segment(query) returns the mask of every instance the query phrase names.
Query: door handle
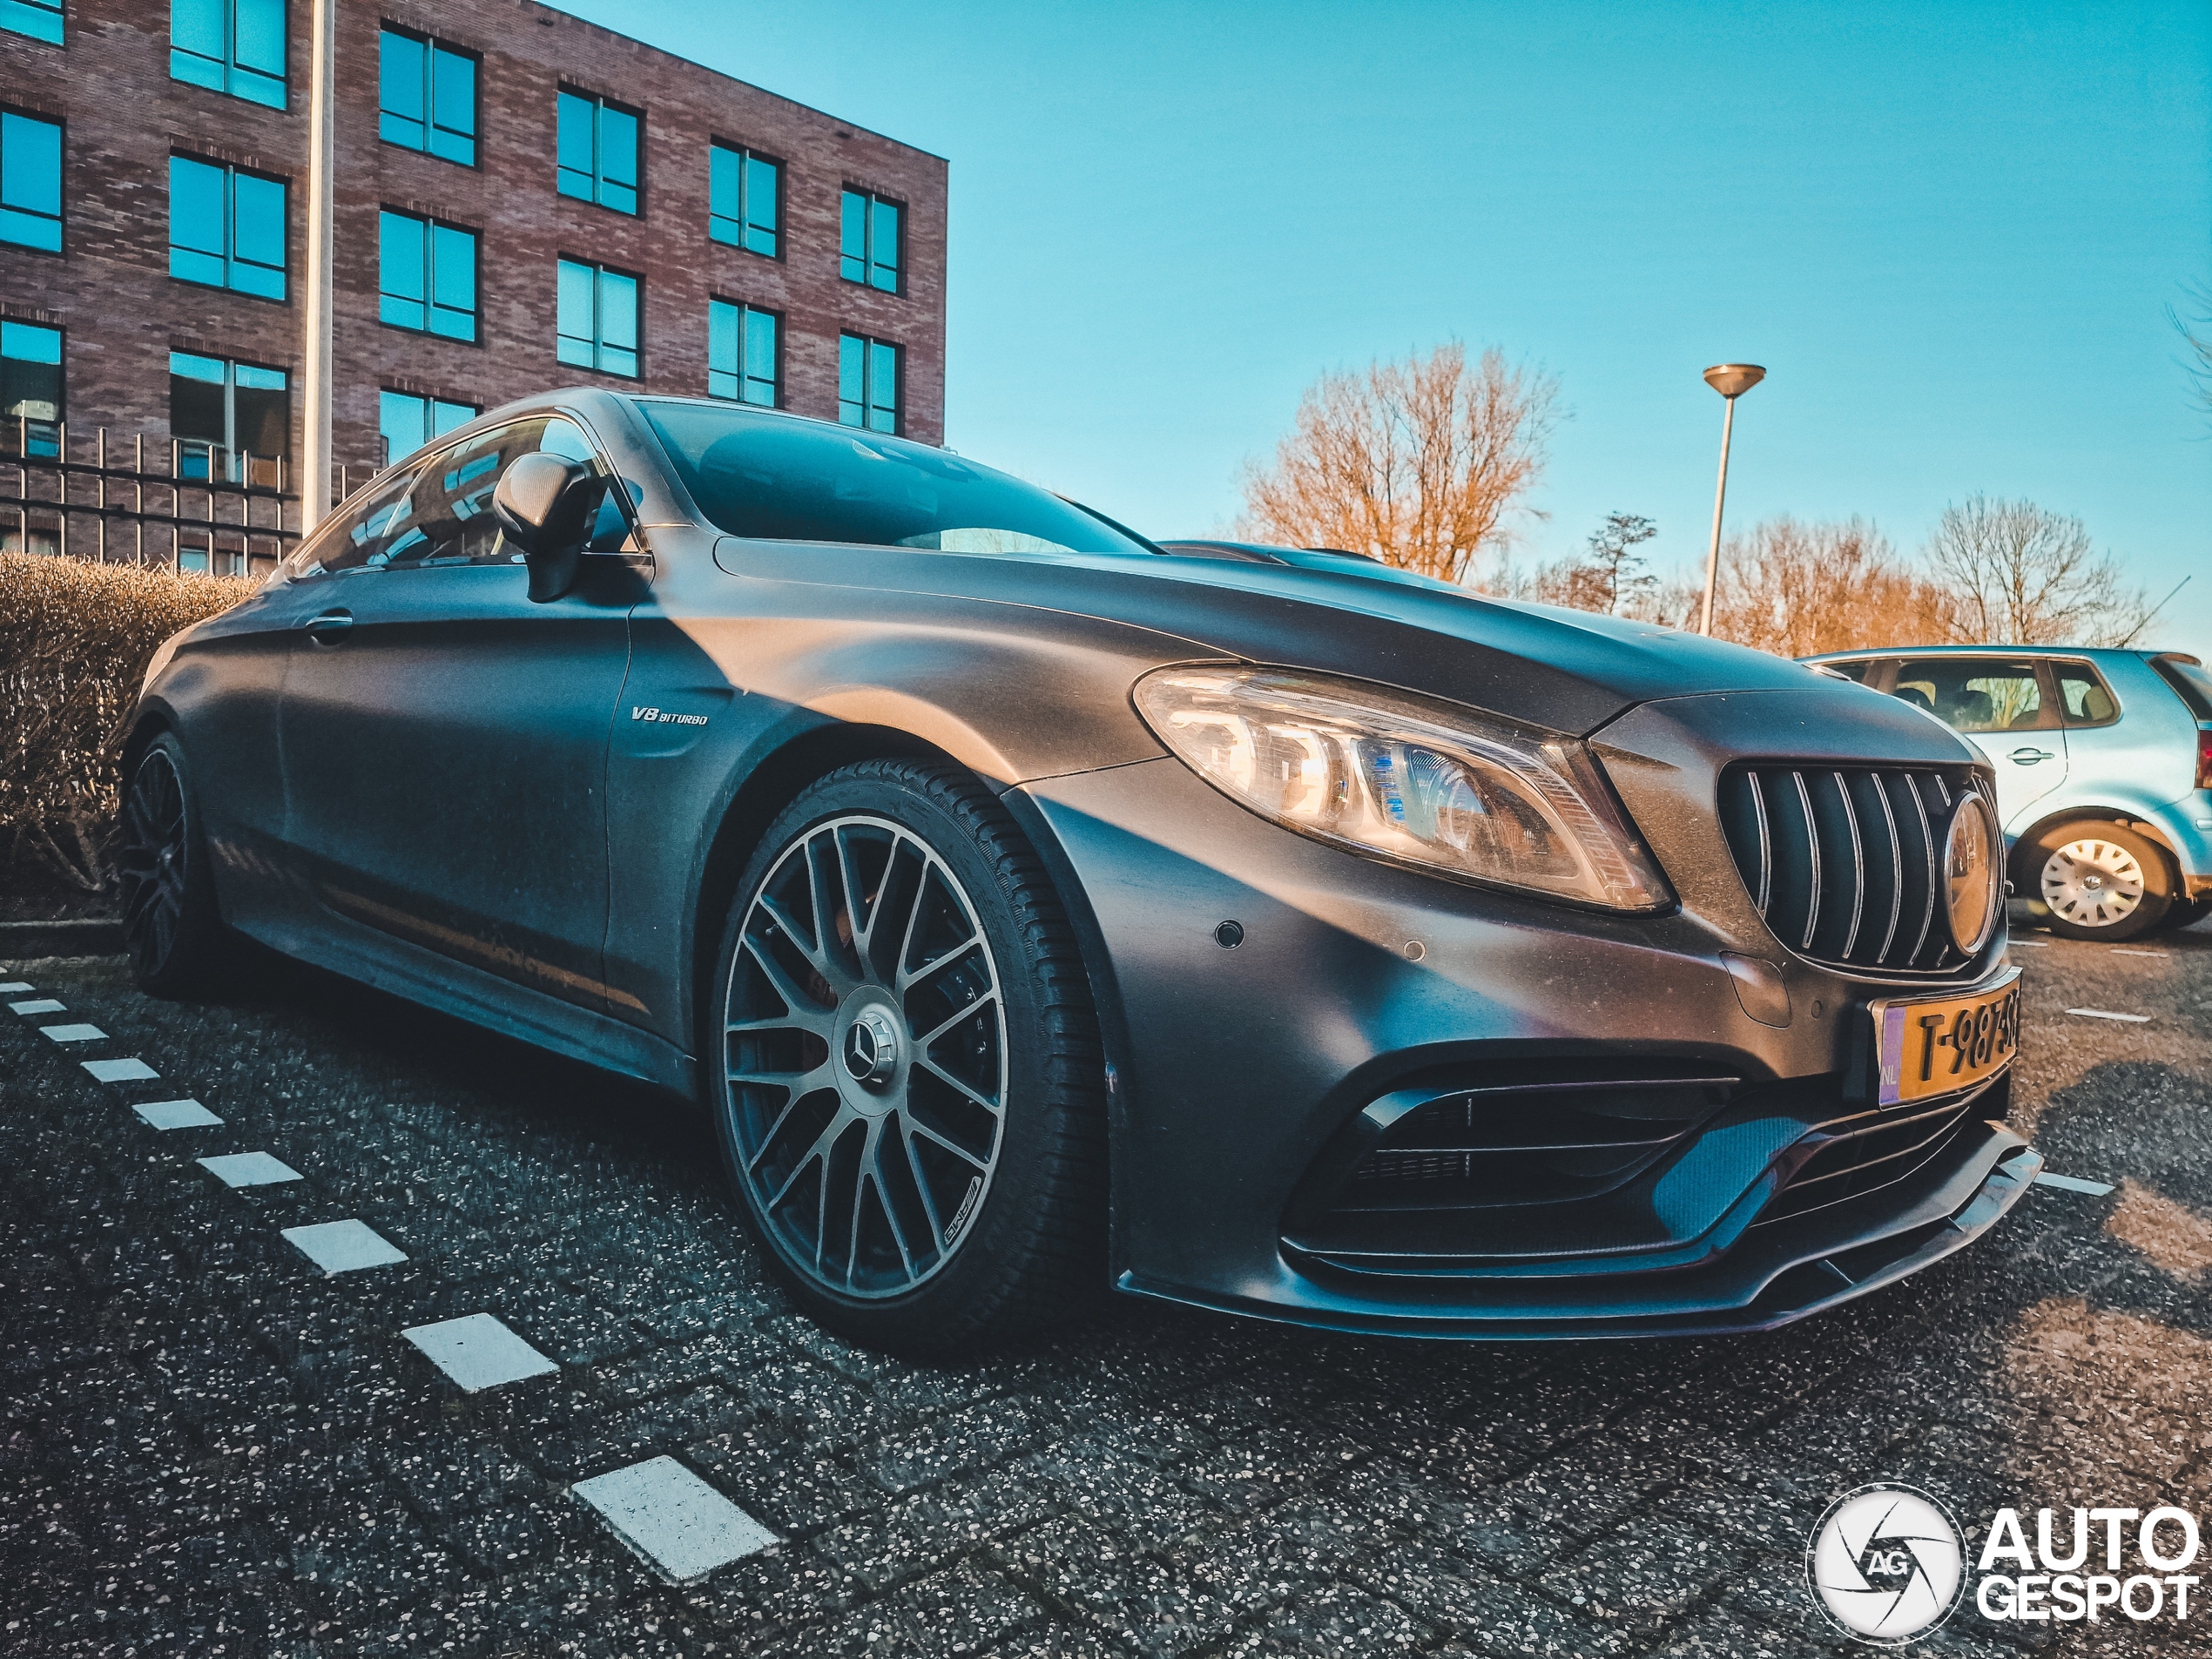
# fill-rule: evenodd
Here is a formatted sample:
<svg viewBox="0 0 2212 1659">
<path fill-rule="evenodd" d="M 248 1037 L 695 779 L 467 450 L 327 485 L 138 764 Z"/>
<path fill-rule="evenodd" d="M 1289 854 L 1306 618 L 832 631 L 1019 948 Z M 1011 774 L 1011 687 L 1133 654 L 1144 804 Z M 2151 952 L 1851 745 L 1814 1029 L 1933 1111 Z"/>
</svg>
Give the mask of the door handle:
<svg viewBox="0 0 2212 1659">
<path fill-rule="evenodd" d="M 2024 746 L 2012 752 L 2007 758 L 2014 763 L 2024 765 L 2031 765 L 2041 761 L 2055 758 L 2054 754 L 2031 746 Z"/>
<path fill-rule="evenodd" d="M 315 644 L 328 647 L 341 642 L 354 624 L 351 611 L 341 608 L 326 611 L 311 618 L 302 624 L 303 630 Z"/>
</svg>

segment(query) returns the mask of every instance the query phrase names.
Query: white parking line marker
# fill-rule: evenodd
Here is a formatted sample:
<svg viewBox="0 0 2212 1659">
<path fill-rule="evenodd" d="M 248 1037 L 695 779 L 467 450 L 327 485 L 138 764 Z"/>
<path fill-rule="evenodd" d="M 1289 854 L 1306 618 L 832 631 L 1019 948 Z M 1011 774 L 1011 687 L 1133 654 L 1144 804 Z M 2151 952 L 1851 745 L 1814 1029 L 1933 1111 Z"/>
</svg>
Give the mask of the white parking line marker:
<svg viewBox="0 0 2212 1659">
<path fill-rule="evenodd" d="M 2151 1022 L 2151 1016 L 2083 1008 L 2075 1008 L 2065 1010 L 2070 1015 L 2123 1022 L 2143 1023 Z"/>
<path fill-rule="evenodd" d="M 2163 959 L 2168 956 L 2170 953 L 2161 950 L 2114 947 L 2109 948 L 2112 954 Z"/>
<path fill-rule="evenodd" d="M 329 1275 L 387 1265 L 407 1260 L 408 1257 L 358 1219 L 347 1220 L 285 1229 L 280 1235 Z"/>
<path fill-rule="evenodd" d="M 81 1062 L 81 1065 L 96 1081 L 111 1083 L 158 1079 L 160 1074 L 136 1057 Z"/>
<path fill-rule="evenodd" d="M 106 1034 L 96 1026 L 87 1023 L 45 1025 L 40 1028 L 42 1034 L 57 1043 L 66 1043 L 106 1040 Z"/>
<path fill-rule="evenodd" d="M 10 1012 L 24 1016 L 66 1011 L 66 1005 L 57 1000 L 48 998 L 16 1001 L 10 1004 Z"/>
<path fill-rule="evenodd" d="M 30 982 L 19 981 L 11 981 L 0 985 L 0 995 L 17 995 L 35 990 L 36 987 Z"/>
<path fill-rule="evenodd" d="M 138 1104 L 132 1109 L 155 1130 L 164 1130 L 219 1125 L 224 1122 L 194 1098 Z"/>
<path fill-rule="evenodd" d="M 2010 937 L 2007 943 L 2017 948 L 2048 948 L 2048 941 L 2038 941 Z"/>
<path fill-rule="evenodd" d="M 232 1188 L 287 1183 L 302 1179 L 300 1174 L 265 1151 L 252 1152 L 203 1157 L 196 1161 Z"/>
<path fill-rule="evenodd" d="M 2035 1177 L 2036 1184 L 2047 1185 L 2065 1190 L 2093 1196 L 2104 1196 L 2114 1190 L 2114 1185 L 2085 1179 L 2044 1172 Z"/>
<path fill-rule="evenodd" d="M 692 1581 L 726 1564 L 777 1544 L 782 1541 L 673 1458 L 664 1455 L 576 1484 L 573 1494 L 597 1512 L 622 1541 L 676 1583 Z"/>
<path fill-rule="evenodd" d="M 403 1330 L 402 1333 L 464 1392 L 472 1393 L 558 1371 L 557 1364 L 539 1352 L 492 1314 L 482 1313 Z"/>
</svg>

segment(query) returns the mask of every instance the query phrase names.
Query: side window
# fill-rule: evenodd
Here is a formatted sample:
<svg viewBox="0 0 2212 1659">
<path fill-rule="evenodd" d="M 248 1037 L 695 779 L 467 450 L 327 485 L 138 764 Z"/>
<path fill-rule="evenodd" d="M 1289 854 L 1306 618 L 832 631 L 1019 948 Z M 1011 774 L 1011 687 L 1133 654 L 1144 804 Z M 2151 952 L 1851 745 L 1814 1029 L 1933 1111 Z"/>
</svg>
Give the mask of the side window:
<svg viewBox="0 0 2212 1659">
<path fill-rule="evenodd" d="M 390 527 L 380 562 L 395 566 L 521 563 L 523 555 L 504 540 L 490 511 L 493 496 L 504 471 L 517 457 L 541 451 L 582 462 L 595 475 L 605 476 L 606 467 L 580 428 L 563 418 L 540 416 L 481 433 L 430 458 L 418 474 L 407 518 Z M 599 502 L 593 546 L 612 528 L 611 546 L 619 546 L 628 533 L 628 523 L 609 491 Z"/>
<path fill-rule="evenodd" d="M 395 528 L 405 524 L 412 516 L 411 496 L 415 475 L 404 471 L 385 481 L 361 504 L 347 510 L 338 521 L 326 527 L 293 555 L 287 569 L 290 578 L 295 580 L 367 568 L 382 562 Z"/>
<path fill-rule="evenodd" d="M 1870 671 L 1876 664 L 1871 658 L 1843 661 L 1831 661 L 1819 665 L 1840 676 L 1862 684 L 1870 684 Z"/>
<path fill-rule="evenodd" d="M 1900 663 L 1891 693 L 1926 709 L 1960 732 L 1979 733 L 2044 728 L 2057 724 L 2045 705 L 2035 662 L 1948 656 Z"/>
<path fill-rule="evenodd" d="M 2057 661 L 2053 665 L 2067 725 L 2074 727 L 2102 725 L 2114 722 L 2120 715 L 2117 701 L 2094 667 L 2086 662 Z"/>
</svg>

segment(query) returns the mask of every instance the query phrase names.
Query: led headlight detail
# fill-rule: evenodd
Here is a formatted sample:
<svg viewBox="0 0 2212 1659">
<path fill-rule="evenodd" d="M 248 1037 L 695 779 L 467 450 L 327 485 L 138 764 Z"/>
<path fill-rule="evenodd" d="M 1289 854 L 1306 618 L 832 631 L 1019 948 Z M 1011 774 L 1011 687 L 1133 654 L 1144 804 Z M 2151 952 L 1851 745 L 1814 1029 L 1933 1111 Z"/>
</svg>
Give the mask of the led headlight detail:
<svg viewBox="0 0 2212 1659">
<path fill-rule="evenodd" d="M 1669 905 L 1673 896 L 1588 751 L 1579 740 L 1351 681 L 1258 668 L 1167 667 L 1147 675 L 1134 688 L 1135 705 L 1163 745 L 1209 781 L 1245 807 L 1304 834 L 1445 874 L 1621 911 L 1650 911 Z"/>
</svg>

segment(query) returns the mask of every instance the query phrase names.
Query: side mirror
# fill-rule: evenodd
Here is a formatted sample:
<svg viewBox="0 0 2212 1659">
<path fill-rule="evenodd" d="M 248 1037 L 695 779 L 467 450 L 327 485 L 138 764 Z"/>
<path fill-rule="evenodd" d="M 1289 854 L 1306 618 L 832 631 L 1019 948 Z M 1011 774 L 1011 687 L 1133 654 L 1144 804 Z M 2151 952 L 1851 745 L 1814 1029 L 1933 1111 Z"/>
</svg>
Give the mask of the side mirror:
<svg viewBox="0 0 2212 1659">
<path fill-rule="evenodd" d="M 504 535 L 523 550 L 529 571 L 529 597 L 534 603 L 547 603 L 563 597 L 575 586 L 579 574 L 589 526 L 602 488 L 581 463 L 544 451 L 517 457 L 504 471 L 493 496 L 492 514 Z"/>
</svg>

